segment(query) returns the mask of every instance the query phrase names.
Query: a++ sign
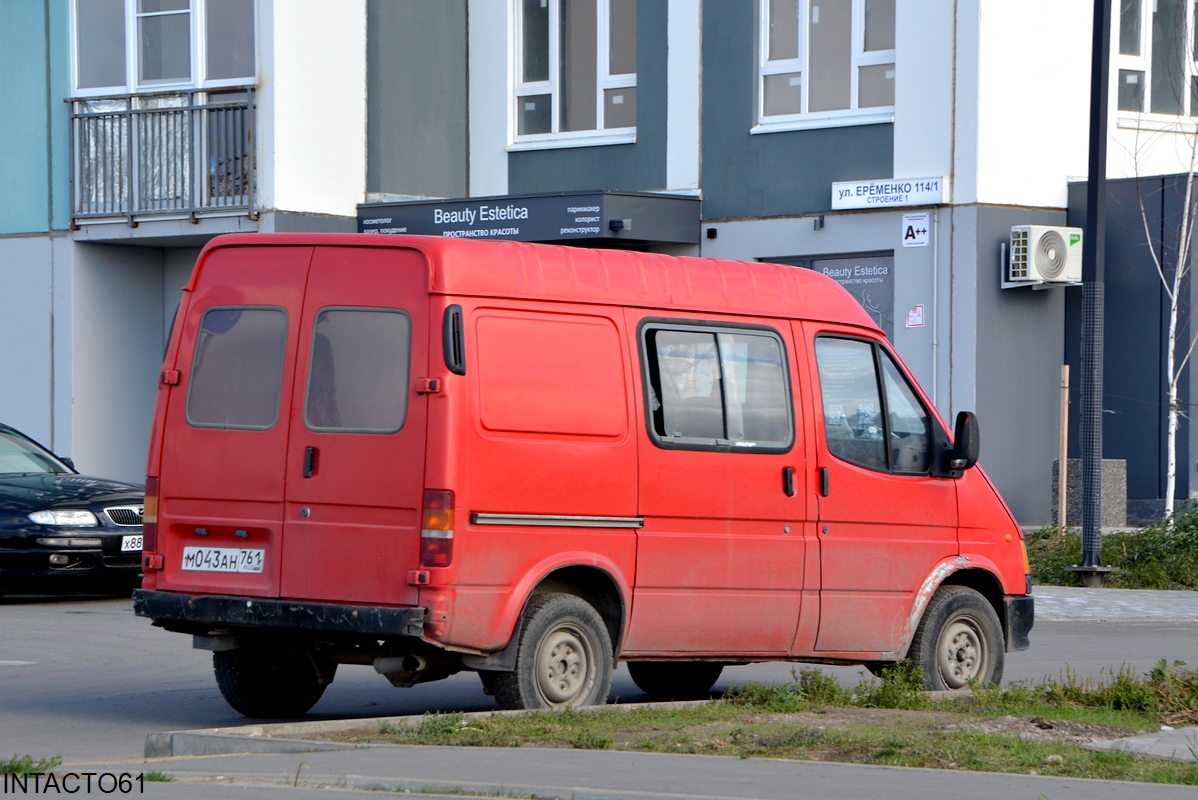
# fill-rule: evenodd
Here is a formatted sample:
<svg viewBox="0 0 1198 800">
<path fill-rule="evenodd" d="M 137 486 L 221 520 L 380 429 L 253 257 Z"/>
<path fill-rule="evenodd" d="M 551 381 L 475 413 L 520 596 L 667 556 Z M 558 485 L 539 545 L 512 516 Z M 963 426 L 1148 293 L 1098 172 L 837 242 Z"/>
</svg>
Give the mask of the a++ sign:
<svg viewBox="0 0 1198 800">
<path fill-rule="evenodd" d="M 930 215 L 926 213 L 919 213 L 915 214 L 903 214 L 902 219 L 902 247 L 925 247 L 929 245 L 929 231 Z"/>
<path fill-rule="evenodd" d="M 921 304 L 914 306 L 907 315 L 906 327 L 923 327 L 925 324 L 925 306 Z"/>
</svg>

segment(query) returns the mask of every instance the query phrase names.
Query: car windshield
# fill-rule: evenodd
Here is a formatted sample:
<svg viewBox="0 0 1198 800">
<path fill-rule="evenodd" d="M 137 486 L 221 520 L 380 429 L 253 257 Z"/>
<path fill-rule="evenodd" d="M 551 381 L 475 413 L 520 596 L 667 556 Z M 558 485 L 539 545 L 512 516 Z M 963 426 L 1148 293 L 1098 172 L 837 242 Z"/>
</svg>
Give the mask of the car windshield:
<svg viewBox="0 0 1198 800">
<path fill-rule="evenodd" d="M 29 440 L 10 431 L 0 429 L 0 474 L 70 473 L 70 469 L 50 453 Z"/>
</svg>

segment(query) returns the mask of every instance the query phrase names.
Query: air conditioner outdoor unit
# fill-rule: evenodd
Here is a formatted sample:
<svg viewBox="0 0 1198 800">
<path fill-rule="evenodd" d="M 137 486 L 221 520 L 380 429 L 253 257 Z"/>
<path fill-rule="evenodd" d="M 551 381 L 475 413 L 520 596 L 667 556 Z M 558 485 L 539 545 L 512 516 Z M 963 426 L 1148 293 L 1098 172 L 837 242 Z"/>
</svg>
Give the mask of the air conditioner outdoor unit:
<svg viewBox="0 0 1198 800">
<path fill-rule="evenodd" d="M 1081 228 L 1026 225 L 1012 227 L 1010 234 L 1010 247 L 1003 274 L 1003 289 L 1024 286 L 1079 284 L 1082 278 L 1082 261 L 1083 237 Z"/>
</svg>

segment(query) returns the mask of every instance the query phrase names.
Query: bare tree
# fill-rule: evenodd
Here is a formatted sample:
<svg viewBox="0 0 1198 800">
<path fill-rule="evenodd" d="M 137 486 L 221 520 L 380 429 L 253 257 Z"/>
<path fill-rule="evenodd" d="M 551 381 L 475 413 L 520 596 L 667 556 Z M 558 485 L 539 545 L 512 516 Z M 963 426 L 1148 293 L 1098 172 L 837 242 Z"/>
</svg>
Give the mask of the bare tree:
<svg viewBox="0 0 1198 800">
<path fill-rule="evenodd" d="M 1177 470 L 1176 445 L 1180 408 L 1178 399 L 1180 378 L 1198 343 L 1198 336 L 1191 334 L 1188 342 L 1178 342 L 1179 317 L 1184 297 L 1188 292 L 1189 276 L 1192 265 L 1191 244 L 1194 227 L 1194 173 L 1198 157 L 1198 137 L 1190 135 L 1191 144 L 1188 171 L 1185 178 L 1184 203 L 1182 218 L 1177 231 L 1177 245 L 1170 263 L 1166 263 L 1163 242 L 1159 254 L 1151 232 L 1143 201 L 1140 205 L 1141 217 L 1149 244 L 1148 250 L 1169 300 L 1168 326 L 1166 340 L 1167 409 L 1165 516 L 1171 515 L 1176 504 L 1176 476 Z M 1181 346 L 1185 350 L 1179 354 Z"/>
</svg>

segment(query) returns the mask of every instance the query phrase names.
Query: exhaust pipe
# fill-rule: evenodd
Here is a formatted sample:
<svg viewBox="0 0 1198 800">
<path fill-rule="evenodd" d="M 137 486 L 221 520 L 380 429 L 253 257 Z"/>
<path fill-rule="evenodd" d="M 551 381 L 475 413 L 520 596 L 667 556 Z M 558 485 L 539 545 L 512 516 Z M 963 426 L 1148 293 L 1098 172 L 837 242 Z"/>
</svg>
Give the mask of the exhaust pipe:
<svg viewBox="0 0 1198 800">
<path fill-rule="evenodd" d="M 420 675 L 428 666 L 426 659 L 420 655 L 409 654 L 401 656 L 383 656 L 375 658 L 372 663 L 376 672 L 385 676 L 394 685 L 400 687 L 410 687 L 418 681 Z"/>
</svg>

